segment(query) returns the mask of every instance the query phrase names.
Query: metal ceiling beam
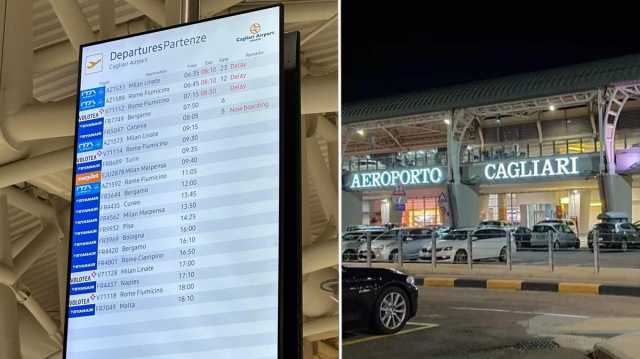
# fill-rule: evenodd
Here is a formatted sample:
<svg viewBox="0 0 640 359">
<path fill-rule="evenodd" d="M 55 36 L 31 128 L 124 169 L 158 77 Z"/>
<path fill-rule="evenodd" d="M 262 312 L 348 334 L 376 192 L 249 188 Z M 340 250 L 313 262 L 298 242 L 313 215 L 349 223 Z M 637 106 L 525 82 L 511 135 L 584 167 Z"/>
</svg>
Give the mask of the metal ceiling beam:
<svg viewBox="0 0 640 359">
<path fill-rule="evenodd" d="M 46 251 L 56 245 L 60 237 L 60 231 L 55 227 L 51 225 L 45 225 L 45 227 L 35 240 L 26 247 L 14 260 L 14 273 L 20 279 L 28 269 L 29 270 L 36 261 L 39 260 Z"/>
<path fill-rule="evenodd" d="M 337 11 L 334 15 L 325 22 L 317 27 L 308 34 L 301 39 L 300 43 L 300 47 L 303 48 L 305 44 L 312 40 L 314 38 L 327 28 L 337 22 L 338 18 L 338 14 Z"/>
<path fill-rule="evenodd" d="M 100 39 L 107 39 L 112 37 L 115 33 L 116 26 L 115 5 L 115 0 L 103 0 L 99 2 L 99 23 L 100 33 L 99 35 Z"/>
<path fill-rule="evenodd" d="M 49 1 L 72 45 L 77 54 L 79 50 L 80 45 L 91 42 L 96 40 L 94 33 L 77 1 L 69 1 L 49 0 Z"/>
<path fill-rule="evenodd" d="M 404 151 L 406 150 L 405 148 L 400 142 L 387 128 L 383 127 L 382 128 L 382 129 L 397 145 L 400 150 Z"/>
<path fill-rule="evenodd" d="M 10 138 L 17 143 L 21 142 L 52 138 L 73 136 L 75 131 L 75 111 L 76 101 L 74 97 L 62 101 L 44 104 L 40 103 L 30 105 L 23 108 L 18 112 L 12 115 L 8 115 L 5 120 L 4 128 Z"/>
<path fill-rule="evenodd" d="M 15 240 L 12 244 L 12 255 L 14 258 L 20 254 L 29 244 L 33 242 L 33 240 L 39 236 L 43 229 L 43 227 L 40 223 L 37 227 L 31 229 L 22 235 L 19 239 Z"/>
<path fill-rule="evenodd" d="M 14 162 L 0 167 L 0 188 L 6 187 L 35 178 L 69 169 L 73 167 L 73 147 L 62 149 L 41 155 Z"/>
<path fill-rule="evenodd" d="M 32 79 L 33 49 L 32 11 L 33 5 L 31 0 L 22 1 L 8 1 L 2 10 L 6 12 L 0 22 L 2 33 L 0 43 L 1 47 L 0 52 L 0 80 L 1 84 L 0 93 L 0 105 L 1 111 L 0 116 L 17 112 L 21 107 L 33 101 Z"/>
<path fill-rule="evenodd" d="M 156 23 L 162 26 L 166 26 L 167 24 L 165 13 L 165 2 L 162 0 L 126 0 L 131 6 L 137 9 L 148 17 Z"/>
<path fill-rule="evenodd" d="M 338 111 L 338 95 L 337 91 L 338 85 L 338 79 L 337 72 L 329 75 L 321 77 L 307 77 L 302 80 L 302 97 L 301 102 L 302 114 L 334 112 Z"/>
<path fill-rule="evenodd" d="M 17 301 L 13 290 L 2 281 L 1 274 L 0 275 L 0 313 L 2 313 L 2 320 L 0 320 L 0 358 L 20 358 L 20 343 Z M 12 272 L 13 266 L 13 261 L 10 242 L 8 216 L 8 202 L 5 194 L 0 193 L 0 267 Z M 4 5 L 1 0 L 0 5 Z"/>
<path fill-rule="evenodd" d="M 338 203 L 337 196 L 338 192 L 331 175 L 326 165 L 316 138 L 313 136 L 306 138 L 306 157 L 307 167 L 312 179 L 320 200 L 321 205 L 327 218 L 334 221 L 338 221 Z"/>
<path fill-rule="evenodd" d="M 201 0 L 200 5 L 200 13 L 202 18 L 210 17 L 220 13 L 236 5 L 240 4 L 244 0 Z"/>
</svg>

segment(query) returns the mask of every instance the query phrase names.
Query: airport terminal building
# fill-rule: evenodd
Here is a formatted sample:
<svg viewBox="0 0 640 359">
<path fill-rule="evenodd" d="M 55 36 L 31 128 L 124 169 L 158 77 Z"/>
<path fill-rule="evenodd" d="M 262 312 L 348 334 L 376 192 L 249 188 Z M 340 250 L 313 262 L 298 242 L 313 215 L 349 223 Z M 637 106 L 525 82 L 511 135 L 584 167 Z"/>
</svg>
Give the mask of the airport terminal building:
<svg viewBox="0 0 640 359">
<path fill-rule="evenodd" d="M 477 225 L 480 220 L 497 219 L 530 226 L 545 218 L 574 219 L 580 234 L 586 234 L 602 211 L 626 212 L 632 222 L 640 219 L 640 54 L 572 66 L 483 81 L 343 106 L 342 129 L 342 171 L 343 225 L 395 223 L 410 226 L 445 224 L 461 227 Z"/>
</svg>

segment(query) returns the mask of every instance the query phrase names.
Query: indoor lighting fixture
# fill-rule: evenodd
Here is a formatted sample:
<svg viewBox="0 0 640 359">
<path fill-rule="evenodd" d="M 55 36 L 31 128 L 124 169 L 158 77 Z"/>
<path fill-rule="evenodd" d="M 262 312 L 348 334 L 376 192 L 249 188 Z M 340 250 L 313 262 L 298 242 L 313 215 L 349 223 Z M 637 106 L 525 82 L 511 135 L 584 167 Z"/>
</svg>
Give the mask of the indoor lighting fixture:
<svg viewBox="0 0 640 359">
<path fill-rule="evenodd" d="M 359 129 L 355 131 L 357 132 L 357 134 L 363 137 L 364 137 L 365 133 L 364 129 Z"/>
<path fill-rule="evenodd" d="M 450 120 L 448 119 L 444 119 L 444 123 L 447 125 L 450 125 Z"/>
<path fill-rule="evenodd" d="M 549 108 L 550 111 L 555 111 L 556 109 L 557 108 L 553 105 L 550 105 Z"/>
</svg>

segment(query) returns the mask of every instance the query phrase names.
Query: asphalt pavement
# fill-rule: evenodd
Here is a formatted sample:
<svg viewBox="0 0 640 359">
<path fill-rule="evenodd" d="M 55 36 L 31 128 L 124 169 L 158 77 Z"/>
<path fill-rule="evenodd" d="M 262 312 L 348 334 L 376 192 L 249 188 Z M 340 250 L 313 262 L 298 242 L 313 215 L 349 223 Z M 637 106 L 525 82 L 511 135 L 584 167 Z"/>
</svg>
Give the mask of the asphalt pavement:
<svg viewBox="0 0 640 359">
<path fill-rule="evenodd" d="M 480 289 L 446 288 L 430 288 L 420 287 L 418 315 L 411 320 L 405 331 L 393 336 L 373 336 L 367 333 L 343 333 L 343 359 L 417 358 L 460 359 L 494 359 L 511 358 L 526 359 L 561 358 L 588 358 L 587 349 L 602 338 L 579 337 L 557 334 L 560 327 L 598 317 L 616 318 L 629 317 L 640 318 L 640 299 L 628 297 L 579 295 L 538 292 L 510 292 Z"/>
</svg>

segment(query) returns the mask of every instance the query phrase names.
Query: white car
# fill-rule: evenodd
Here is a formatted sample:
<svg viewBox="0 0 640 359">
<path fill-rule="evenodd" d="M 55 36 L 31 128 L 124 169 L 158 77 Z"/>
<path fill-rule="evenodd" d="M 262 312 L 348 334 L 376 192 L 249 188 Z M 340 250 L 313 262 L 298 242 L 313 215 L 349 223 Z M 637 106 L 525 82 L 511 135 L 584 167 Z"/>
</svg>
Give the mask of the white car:
<svg viewBox="0 0 640 359">
<path fill-rule="evenodd" d="M 496 259 L 504 263 L 507 259 L 507 243 L 506 241 L 508 229 L 498 228 L 485 228 L 475 229 L 467 228 L 454 230 L 442 239 L 436 242 L 436 257 L 437 261 L 453 263 L 466 263 L 468 258 L 467 243 L 468 234 L 471 232 L 472 244 L 472 261 Z M 431 260 L 431 243 L 428 243 L 421 249 L 419 258 L 423 260 Z M 515 255 L 516 251 L 516 244 L 513 235 L 511 238 L 511 256 Z"/>
<path fill-rule="evenodd" d="M 358 251 L 362 243 L 366 243 L 367 236 L 368 238 L 375 239 L 387 231 L 386 227 L 376 226 L 359 226 L 357 229 L 349 231 L 343 234 L 341 246 L 343 261 L 354 261 L 358 259 Z"/>
<path fill-rule="evenodd" d="M 431 237 L 432 230 L 427 228 L 394 228 L 384 234 L 371 242 L 371 260 L 395 261 L 399 253 L 400 247 L 400 242 L 402 239 L 403 255 L 403 259 L 410 260 L 418 259 L 419 251 Z M 358 260 L 367 260 L 367 243 L 365 241 L 361 243 L 358 253 Z"/>
</svg>

